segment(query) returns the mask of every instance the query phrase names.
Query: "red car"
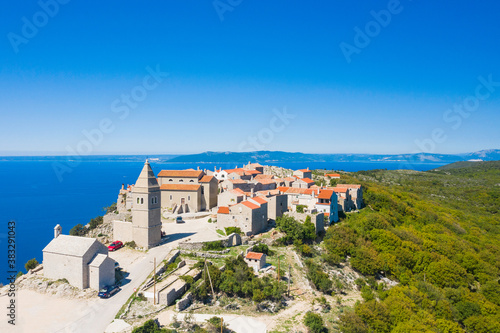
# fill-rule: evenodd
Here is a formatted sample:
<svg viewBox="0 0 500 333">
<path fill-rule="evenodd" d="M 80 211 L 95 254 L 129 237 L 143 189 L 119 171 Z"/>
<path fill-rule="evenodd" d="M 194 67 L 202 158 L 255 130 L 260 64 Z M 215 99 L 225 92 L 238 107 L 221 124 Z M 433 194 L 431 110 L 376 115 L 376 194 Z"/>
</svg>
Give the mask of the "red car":
<svg viewBox="0 0 500 333">
<path fill-rule="evenodd" d="M 123 245 L 124 244 L 120 241 L 116 241 L 112 243 L 108 246 L 108 250 L 110 251 L 114 251 L 122 247 Z"/>
</svg>

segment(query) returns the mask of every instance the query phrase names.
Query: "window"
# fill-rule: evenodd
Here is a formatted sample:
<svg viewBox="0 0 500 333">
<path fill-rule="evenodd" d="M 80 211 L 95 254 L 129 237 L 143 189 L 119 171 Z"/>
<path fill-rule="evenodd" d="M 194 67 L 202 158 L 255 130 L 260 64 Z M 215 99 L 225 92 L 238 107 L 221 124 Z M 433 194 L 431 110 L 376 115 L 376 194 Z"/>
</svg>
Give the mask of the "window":
<svg viewBox="0 0 500 333">
<path fill-rule="evenodd" d="M 173 180 L 174 179 L 169 179 L 169 182 L 172 182 Z"/>
<path fill-rule="evenodd" d="M 188 196 L 188 201 L 190 201 L 190 196 Z"/>
<path fill-rule="evenodd" d="M 170 195 L 169 199 L 172 200 L 172 195 Z"/>
<path fill-rule="evenodd" d="M 194 180 L 190 180 L 190 182 L 194 182 Z"/>
<path fill-rule="evenodd" d="M 145 199 L 141 198 L 141 204 L 144 204 L 144 200 Z"/>
<path fill-rule="evenodd" d="M 179 182 L 183 182 L 183 179 L 180 179 Z"/>
<path fill-rule="evenodd" d="M 137 204 L 140 204 L 140 198 L 137 198 Z"/>
</svg>

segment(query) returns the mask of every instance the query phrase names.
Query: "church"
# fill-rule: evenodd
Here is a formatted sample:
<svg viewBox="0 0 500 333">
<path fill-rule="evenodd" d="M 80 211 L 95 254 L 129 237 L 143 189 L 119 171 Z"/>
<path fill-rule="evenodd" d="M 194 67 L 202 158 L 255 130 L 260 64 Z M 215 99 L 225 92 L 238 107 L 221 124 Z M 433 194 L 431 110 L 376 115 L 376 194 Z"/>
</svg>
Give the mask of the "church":
<svg viewBox="0 0 500 333">
<path fill-rule="evenodd" d="M 122 241 L 123 243 L 133 241 L 135 242 L 137 247 L 148 249 L 158 245 L 161 241 L 161 194 L 160 187 L 148 160 L 147 159 L 131 193 L 133 205 L 131 209 L 132 213 L 132 222 L 124 221 L 113 221 L 113 239 Z"/>
</svg>

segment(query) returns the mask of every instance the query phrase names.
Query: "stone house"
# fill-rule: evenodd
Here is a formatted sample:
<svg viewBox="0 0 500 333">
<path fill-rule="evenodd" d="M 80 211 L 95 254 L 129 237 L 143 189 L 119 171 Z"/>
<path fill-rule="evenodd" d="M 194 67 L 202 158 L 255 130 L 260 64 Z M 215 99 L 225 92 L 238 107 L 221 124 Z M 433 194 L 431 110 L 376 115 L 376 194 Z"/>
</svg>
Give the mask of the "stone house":
<svg viewBox="0 0 500 333">
<path fill-rule="evenodd" d="M 227 227 L 239 227 L 245 235 L 250 236 L 258 233 L 267 227 L 268 219 L 268 211 L 267 202 L 260 204 L 246 200 L 235 205 L 227 207 L 223 206 L 220 206 L 217 213 L 217 224 L 219 229 L 223 229 Z"/>
<path fill-rule="evenodd" d="M 229 179 L 220 183 L 219 186 L 223 192 L 224 191 L 238 189 L 240 189 L 245 192 L 249 192 L 253 187 L 253 184 L 247 182 L 247 181 L 240 179 Z"/>
<path fill-rule="evenodd" d="M 297 180 L 293 182 L 292 187 L 299 188 L 309 188 L 316 184 L 315 183 L 312 179 L 308 178 L 298 178 Z"/>
<path fill-rule="evenodd" d="M 239 189 L 234 189 L 232 190 L 228 190 L 221 193 L 217 196 L 218 204 L 219 208 L 221 206 L 228 206 L 237 204 L 244 200 L 245 195 L 243 191 Z"/>
<path fill-rule="evenodd" d="M 71 285 L 81 289 L 92 288 L 90 289 L 98 290 L 108 285 L 113 285 L 115 282 L 115 261 L 108 256 L 108 248 L 103 244 L 93 238 L 82 237 L 66 235 L 61 235 L 61 228 L 58 224 L 54 230 L 54 238 L 43 250 L 43 272 L 45 277 L 51 279 L 66 279 Z"/>
<path fill-rule="evenodd" d="M 259 191 L 272 190 L 276 189 L 277 185 L 275 181 L 271 179 L 261 179 L 257 180 L 255 179 L 251 181 L 248 183 L 252 185 L 255 192 Z"/>
<path fill-rule="evenodd" d="M 261 269 L 266 265 L 266 255 L 262 253 L 252 252 L 251 251 L 246 254 L 245 259 L 249 267 L 253 268 L 254 271 L 257 272 Z"/>
<path fill-rule="evenodd" d="M 305 169 L 303 169 L 297 170 L 293 172 L 293 175 L 298 177 L 301 178 L 307 178 L 312 179 L 312 171 L 309 170 L 309 168 Z"/>
<path fill-rule="evenodd" d="M 264 174 L 264 166 L 263 166 L 258 163 L 254 163 L 248 162 L 248 164 L 243 167 L 244 169 L 249 170 L 255 170 L 262 174 L 263 172 Z"/>
<path fill-rule="evenodd" d="M 262 198 L 267 201 L 268 213 L 268 219 L 274 220 L 278 217 L 282 216 L 286 212 L 288 211 L 288 196 L 284 194 L 279 193 L 279 191 L 273 191 L 275 192 L 267 191 L 260 191 L 257 197 L 251 199 Z"/>
<path fill-rule="evenodd" d="M 162 194 L 162 198 L 161 207 L 173 213 L 177 213 L 196 212 L 208 210 L 217 205 L 218 179 L 214 176 L 209 176 L 200 170 L 162 170 L 158 175 L 158 181 Z"/>
<path fill-rule="evenodd" d="M 338 201 L 336 193 L 332 190 L 320 189 L 317 198 L 316 208 L 318 212 L 322 212 L 328 215 L 329 220 L 329 224 L 331 224 L 339 221 L 338 210 Z"/>
<path fill-rule="evenodd" d="M 326 176 L 325 177 L 332 179 L 340 179 L 340 174 L 334 173 L 328 173 L 324 175 Z"/>
<path fill-rule="evenodd" d="M 351 208 L 357 210 L 363 208 L 363 193 L 362 186 L 358 184 L 338 184 L 337 187 L 340 188 L 347 188 L 349 189 L 349 193 L 351 200 L 352 203 Z"/>
</svg>

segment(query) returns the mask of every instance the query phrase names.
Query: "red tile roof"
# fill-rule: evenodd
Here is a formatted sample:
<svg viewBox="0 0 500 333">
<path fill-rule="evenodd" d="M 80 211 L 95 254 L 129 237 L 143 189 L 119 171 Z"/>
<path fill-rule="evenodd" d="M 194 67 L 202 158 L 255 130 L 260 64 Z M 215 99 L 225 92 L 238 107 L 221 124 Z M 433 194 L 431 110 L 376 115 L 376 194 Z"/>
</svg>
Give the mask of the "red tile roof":
<svg viewBox="0 0 500 333">
<path fill-rule="evenodd" d="M 230 179 L 228 180 L 234 184 L 246 184 L 247 182 L 243 180 L 239 179 Z"/>
<path fill-rule="evenodd" d="M 344 188 L 335 187 L 331 188 L 328 189 L 331 189 L 337 193 L 346 193 L 348 190 L 348 188 Z"/>
<path fill-rule="evenodd" d="M 325 176 L 332 178 L 336 177 L 340 177 L 340 174 L 339 174 L 333 173 L 335 174 L 325 174 Z"/>
<path fill-rule="evenodd" d="M 257 176 L 263 173 L 259 172 L 261 171 L 255 170 L 245 170 L 245 174 L 250 175 L 257 175 Z"/>
<path fill-rule="evenodd" d="M 162 190 L 169 190 L 188 191 L 197 191 L 200 189 L 201 185 L 189 184 L 164 184 L 159 188 Z"/>
<path fill-rule="evenodd" d="M 332 196 L 334 191 L 332 190 L 320 190 L 320 192 L 317 198 L 320 199 L 331 199 Z"/>
<path fill-rule="evenodd" d="M 257 179 L 259 180 L 255 180 L 262 184 L 275 184 L 275 181 L 272 179 Z"/>
<path fill-rule="evenodd" d="M 158 177 L 178 177 L 195 178 L 199 178 L 203 173 L 203 171 L 199 170 L 162 170 L 158 175 Z"/>
<path fill-rule="evenodd" d="M 230 212 L 229 207 L 224 206 L 220 206 L 217 213 L 220 214 L 229 214 Z"/>
<path fill-rule="evenodd" d="M 257 209 L 261 207 L 257 205 L 248 201 L 244 201 L 240 203 L 242 204 L 249 208 L 253 210 L 253 209 Z"/>
<path fill-rule="evenodd" d="M 268 203 L 266 202 L 268 201 L 263 198 L 258 196 L 253 198 L 252 199 L 260 204 L 261 204 Z"/>
<path fill-rule="evenodd" d="M 311 172 L 311 170 L 305 169 L 300 169 L 297 171 L 306 172 Z"/>
<path fill-rule="evenodd" d="M 337 184 L 337 187 L 348 188 L 354 188 L 358 189 L 362 187 L 361 185 L 357 184 Z"/>
<path fill-rule="evenodd" d="M 255 176 L 254 179 L 258 180 L 263 179 L 273 179 L 274 177 L 273 175 L 259 174 Z"/>
<path fill-rule="evenodd" d="M 263 253 L 252 252 L 248 252 L 246 256 L 247 260 L 248 259 L 260 260 L 262 258 L 263 254 Z"/>
<path fill-rule="evenodd" d="M 246 194 L 245 193 L 242 189 L 238 188 L 236 188 L 232 191 L 238 192 L 242 194 Z"/>
<path fill-rule="evenodd" d="M 203 183 L 207 182 L 207 183 L 211 181 L 214 177 L 215 176 L 208 176 L 206 175 L 202 177 L 199 181 L 199 182 L 203 182 Z"/>
<path fill-rule="evenodd" d="M 276 195 L 280 194 L 280 190 L 278 189 L 273 189 L 271 190 L 267 190 L 257 191 L 257 193 L 262 195 L 267 196 L 268 194 L 269 192 L 269 194 L 274 196 L 275 195 Z"/>
<path fill-rule="evenodd" d="M 292 187 L 280 186 L 279 185 L 278 190 L 282 192 L 288 192 L 286 191 Z"/>
<path fill-rule="evenodd" d="M 314 183 L 314 181 L 309 178 L 301 178 L 303 179 L 299 179 L 309 184 L 312 183 Z"/>
</svg>

